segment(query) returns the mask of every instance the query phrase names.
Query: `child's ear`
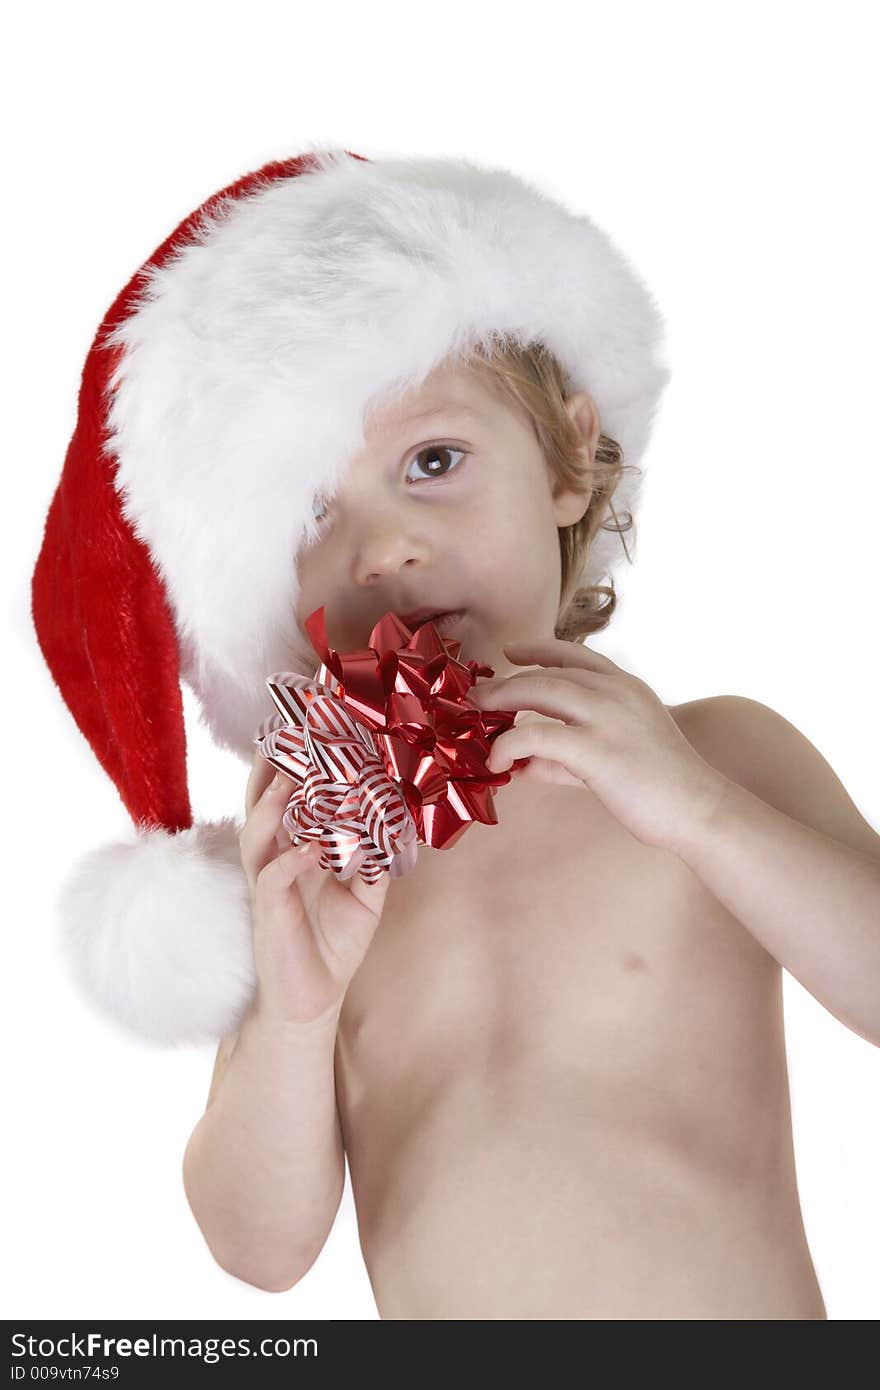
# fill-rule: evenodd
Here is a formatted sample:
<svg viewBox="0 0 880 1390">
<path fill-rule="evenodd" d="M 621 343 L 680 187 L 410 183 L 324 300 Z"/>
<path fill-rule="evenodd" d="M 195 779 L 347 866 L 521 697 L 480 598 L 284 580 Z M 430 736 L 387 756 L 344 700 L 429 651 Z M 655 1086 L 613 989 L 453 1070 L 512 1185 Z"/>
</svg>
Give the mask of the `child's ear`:
<svg viewBox="0 0 880 1390">
<path fill-rule="evenodd" d="M 600 433 L 600 426 L 598 410 L 591 396 L 586 391 L 579 391 L 568 397 L 565 403 L 567 412 L 580 431 L 587 460 L 592 466 Z"/>
<path fill-rule="evenodd" d="M 578 428 L 581 435 L 586 488 L 583 492 L 564 489 L 557 481 L 553 488 L 554 511 L 557 527 L 566 527 L 574 524 L 582 518 L 590 502 L 591 494 L 588 481 L 595 463 L 595 454 L 600 432 L 598 410 L 591 396 L 586 391 L 579 391 L 568 397 L 565 404 L 570 417 Z"/>
<path fill-rule="evenodd" d="M 583 517 L 587 510 L 591 497 L 591 492 L 563 490 L 561 484 L 555 482 L 553 493 L 553 506 L 555 523 L 558 529 L 573 525 Z"/>
</svg>

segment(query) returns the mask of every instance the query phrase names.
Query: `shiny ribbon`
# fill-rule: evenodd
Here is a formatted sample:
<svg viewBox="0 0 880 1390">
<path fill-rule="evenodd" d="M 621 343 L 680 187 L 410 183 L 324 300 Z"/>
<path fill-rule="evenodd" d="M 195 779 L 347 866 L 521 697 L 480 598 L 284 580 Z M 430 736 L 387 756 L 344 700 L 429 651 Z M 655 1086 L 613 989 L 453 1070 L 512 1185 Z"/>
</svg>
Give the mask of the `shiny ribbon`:
<svg viewBox="0 0 880 1390">
<path fill-rule="evenodd" d="M 328 647 L 323 606 L 307 617 L 305 628 L 321 663 L 313 679 L 293 673 L 274 673 L 266 682 L 278 712 L 261 723 L 254 741 L 268 761 L 296 783 L 282 821 L 294 844 L 319 839 L 322 851 L 320 864 L 344 880 L 358 873 L 371 884 L 386 870 L 394 878 L 412 871 L 417 861 L 417 844 L 449 849 L 472 823 L 497 824 L 491 789 L 509 783 L 510 771 L 491 773 L 485 763 L 493 741 L 516 721 L 515 711 L 480 711 L 466 696 L 478 677 L 495 675 L 492 667 L 459 660 L 460 642 L 444 640 L 431 620 L 411 629 L 390 611 L 373 627 L 367 648 L 343 655 Z"/>
</svg>

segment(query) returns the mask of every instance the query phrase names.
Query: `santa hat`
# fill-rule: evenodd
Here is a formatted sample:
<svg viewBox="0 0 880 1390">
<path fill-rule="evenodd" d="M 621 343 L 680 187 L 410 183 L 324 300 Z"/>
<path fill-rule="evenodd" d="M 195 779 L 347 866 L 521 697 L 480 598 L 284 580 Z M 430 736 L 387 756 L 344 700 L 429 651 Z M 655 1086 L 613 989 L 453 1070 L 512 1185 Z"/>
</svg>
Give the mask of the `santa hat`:
<svg viewBox="0 0 880 1390">
<path fill-rule="evenodd" d="M 254 977 L 249 900 L 234 821 L 194 822 L 188 793 L 181 679 L 193 690 L 215 742 L 252 762 L 255 732 L 268 715 L 266 676 L 281 669 L 313 676 L 319 661 L 296 619 L 296 551 L 317 536 L 313 498 L 331 495 L 362 440 L 365 410 L 424 379 L 444 359 L 505 337 L 547 345 L 566 371 L 572 390 L 588 390 L 598 405 L 602 429 L 619 442 L 630 465 L 643 455 L 669 370 L 661 358 L 662 316 L 634 269 L 601 229 L 511 173 L 457 158 L 366 158 L 335 148 L 267 164 L 212 196 L 178 226 L 131 279 L 106 313 L 84 364 L 76 422 L 33 576 L 32 611 L 39 644 L 63 698 L 132 817 L 131 841 L 93 849 L 71 867 L 57 902 L 59 938 L 73 981 L 94 1006 L 131 1032 L 163 1044 L 200 1043 L 234 1032 L 253 995 Z M 582 582 L 601 580 L 615 559 L 613 532 L 598 532 Z M 625 472 L 614 498 L 617 513 L 634 510 L 640 474 Z"/>
</svg>

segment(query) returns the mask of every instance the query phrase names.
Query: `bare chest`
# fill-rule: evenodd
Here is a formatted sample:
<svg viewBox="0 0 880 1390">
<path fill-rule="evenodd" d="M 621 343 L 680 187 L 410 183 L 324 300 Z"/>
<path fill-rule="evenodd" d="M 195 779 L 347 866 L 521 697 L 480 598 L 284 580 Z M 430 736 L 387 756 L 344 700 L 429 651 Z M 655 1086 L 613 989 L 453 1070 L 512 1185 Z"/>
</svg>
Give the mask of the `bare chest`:
<svg viewBox="0 0 880 1390">
<path fill-rule="evenodd" d="M 513 1067 L 528 1067 L 587 1078 L 595 1091 L 639 1090 L 651 1104 L 658 1076 L 691 1095 L 693 1073 L 720 1044 L 760 1073 L 765 1028 L 779 982 L 777 965 L 676 856 L 644 846 L 605 811 L 598 799 L 581 788 L 514 781 L 496 794 L 497 826 L 473 825 L 450 851 L 421 850 L 417 870 L 390 885 L 383 918 L 367 956 L 349 987 L 340 1021 L 338 1059 L 343 1103 L 353 1120 L 359 1099 L 380 1088 L 386 1105 L 442 1088 L 464 1072 L 500 1079 Z"/>
<path fill-rule="evenodd" d="M 497 795 L 498 825 L 473 825 L 449 851 L 423 851 L 415 872 L 390 884 L 383 920 L 345 998 L 337 1035 L 336 1090 L 364 1255 L 382 1316 L 609 1316 L 645 1316 L 645 1286 L 667 1292 L 671 1317 L 696 1307 L 693 1288 L 707 1287 L 709 1309 L 774 1309 L 773 1288 L 805 1287 L 798 1308 L 818 1306 L 794 1188 L 779 966 L 676 856 L 641 845 L 583 788 L 513 781 Z M 735 1292 L 717 1293 L 725 1282 L 751 1291 L 745 1305 Z M 758 1289 L 753 1278 L 777 1261 Z M 730 1247 L 740 1252 L 731 1274 Z"/>
</svg>

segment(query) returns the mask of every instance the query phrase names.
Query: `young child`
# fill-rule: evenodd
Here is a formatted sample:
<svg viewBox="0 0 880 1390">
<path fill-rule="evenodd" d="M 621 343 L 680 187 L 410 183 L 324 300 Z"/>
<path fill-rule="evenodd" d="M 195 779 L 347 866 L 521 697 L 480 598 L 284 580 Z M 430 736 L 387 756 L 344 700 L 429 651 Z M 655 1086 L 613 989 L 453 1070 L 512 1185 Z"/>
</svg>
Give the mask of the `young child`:
<svg viewBox="0 0 880 1390">
<path fill-rule="evenodd" d="M 109 415 L 118 470 L 82 503 L 84 465 L 69 475 L 65 506 L 125 540 L 125 680 L 95 657 L 110 623 L 89 561 L 48 535 L 35 578 L 35 623 L 54 675 L 72 690 L 42 598 L 48 573 L 77 576 L 78 620 L 106 723 L 76 694 L 64 694 L 138 826 L 135 844 L 99 850 L 76 868 L 63 903 L 67 957 L 90 998 L 141 1035 L 176 1043 L 222 1033 L 206 1108 L 186 1148 L 183 1183 L 213 1257 L 232 1274 L 267 1291 L 289 1289 L 313 1264 L 334 1222 L 349 1161 L 362 1250 L 381 1318 L 825 1318 L 823 1300 L 804 1235 L 795 1177 L 782 1013 L 781 966 L 859 1035 L 880 1044 L 880 842 L 819 753 L 779 714 L 747 698 L 715 697 L 666 708 L 650 686 L 578 640 L 608 625 L 615 592 L 596 583 L 635 491 L 629 478 L 667 374 L 657 358 L 659 320 L 645 290 L 601 233 L 506 174 L 450 161 L 370 162 L 336 151 L 297 167 L 271 166 L 218 198 L 186 255 L 179 238 L 162 244 L 138 315 L 122 295 L 106 324 L 120 356 Z M 438 628 L 496 674 L 469 693 L 480 708 L 518 711 L 515 725 L 494 742 L 489 768 L 531 760 L 495 793 L 498 825 L 473 824 L 449 850 L 422 849 L 411 874 L 341 882 L 290 841 L 280 822 L 292 790 L 259 753 L 253 758 L 243 826 L 193 826 L 181 773 L 174 651 L 219 741 L 241 752 L 268 708 L 259 683 L 272 670 L 316 671 L 301 625 L 322 604 L 331 648 L 355 651 L 387 610 L 413 623 L 443 612 Z M 140 619 L 151 613 L 147 663 Z"/>
</svg>

